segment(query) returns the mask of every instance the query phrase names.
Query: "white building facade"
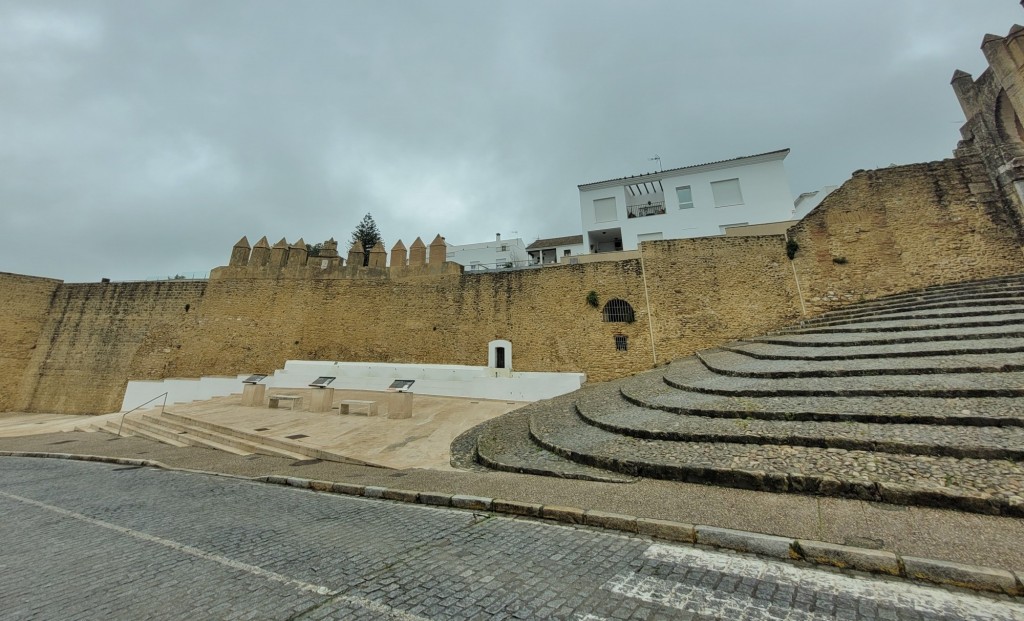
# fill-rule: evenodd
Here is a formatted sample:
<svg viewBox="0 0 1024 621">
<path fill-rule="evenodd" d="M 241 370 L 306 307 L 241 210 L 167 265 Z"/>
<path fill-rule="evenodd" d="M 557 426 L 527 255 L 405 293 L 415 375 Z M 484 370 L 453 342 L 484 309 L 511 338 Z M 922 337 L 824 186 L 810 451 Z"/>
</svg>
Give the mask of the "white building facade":
<svg viewBox="0 0 1024 621">
<path fill-rule="evenodd" d="M 838 186 L 832 185 L 828 185 L 819 190 L 800 194 L 794 202 L 794 219 L 798 220 L 802 219 L 815 208 L 830 194 L 838 188 Z"/>
<path fill-rule="evenodd" d="M 446 260 L 460 264 L 464 266 L 465 271 L 482 271 L 508 269 L 527 267 L 531 263 L 524 241 L 520 238 L 503 240 L 500 234 L 496 234 L 496 239 L 492 241 L 472 244 L 458 245 L 447 244 Z"/>
<path fill-rule="evenodd" d="M 792 218 L 794 203 L 784 165 L 789 148 L 772 152 L 623 178 L 579 185 L 581 215 L 584 249 L 592 253 L 637 249 L 640 241 L 723 235 L 729 227 L 784 221 Z"/>
<path fill-rule="evenodd" d="M 568 263 L 572 257 L 578 256 L 587 252 L 581 235 L 554 238 L 539 239 L 527 246 L 527 251 L 533 264 L 547 265 L 561 263 Z"/>
</svg>

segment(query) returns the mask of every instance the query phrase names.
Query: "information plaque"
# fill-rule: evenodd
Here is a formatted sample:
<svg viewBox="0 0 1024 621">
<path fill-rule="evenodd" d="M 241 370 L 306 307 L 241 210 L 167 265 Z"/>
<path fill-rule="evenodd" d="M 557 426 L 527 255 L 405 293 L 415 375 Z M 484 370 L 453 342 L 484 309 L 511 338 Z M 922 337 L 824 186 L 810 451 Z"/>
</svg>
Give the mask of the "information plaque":
<svg viewBox="0 0 1024 621">
<path fill-rule="evenodd" d="M 315 379 L 309 386 L 317 388 L 325 388 L 332 382 L 337 378 L 334 376 L 322 376 Z"/>
<path fill-rule="evenodd" d="M 414 384 L 415 380 L 404 380 L 400 379 L 398 380 L 394 380 L 391 384 L 386 390 L 388 392 L 404 392 L 408 390 Z"/>
</svg>

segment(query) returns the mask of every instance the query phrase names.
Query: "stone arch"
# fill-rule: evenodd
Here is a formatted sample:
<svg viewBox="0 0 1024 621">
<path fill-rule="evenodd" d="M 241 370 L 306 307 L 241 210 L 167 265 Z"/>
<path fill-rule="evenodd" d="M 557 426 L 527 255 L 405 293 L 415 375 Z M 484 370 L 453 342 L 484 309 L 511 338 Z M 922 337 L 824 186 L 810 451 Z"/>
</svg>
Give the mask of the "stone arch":
<svg viewBox="0 0 1024 621">
<path fill-rule="evenodd" d="M 999 137 L 1003 140 L 1020 143 L 1024 143 L 1024 127 L 1005 90 L 1000 90 L 996 103 L 995 115 Z"/>
<path fill-rule="evenodd" d="M 491 341 L 488 345 L 488 368 L 512 370 L 512 346 L 510 341 L 500 339 Z"/>
<path fill-rule="evenodd" d="M 603 321 L 608 322 L 633 323 L 635 320 L 635 314 L 633 308 L 627 301 L 615 298 L 608 301 L 604 306 L 602 311 Z"/>
</svg>

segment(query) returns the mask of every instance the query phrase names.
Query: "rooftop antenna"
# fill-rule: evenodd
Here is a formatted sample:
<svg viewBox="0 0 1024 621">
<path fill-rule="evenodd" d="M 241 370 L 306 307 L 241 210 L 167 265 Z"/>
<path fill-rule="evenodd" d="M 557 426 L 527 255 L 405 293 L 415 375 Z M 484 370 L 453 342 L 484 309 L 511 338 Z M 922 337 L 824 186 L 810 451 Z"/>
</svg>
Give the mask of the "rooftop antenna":
<svg viewBox="0 0 1024 621">
<path fill-rule="evenodd" d="M 663 172 L 663 169 L 660 155 L 656 154 L 655 153 L 654 157 L 648 158 L 649 161 L 657 161 L 658 163 L 659 168 L 659 172 Z M 1024 3 L 1024 0 L 1022 0 L 1022 3 Z"/>
</svg>

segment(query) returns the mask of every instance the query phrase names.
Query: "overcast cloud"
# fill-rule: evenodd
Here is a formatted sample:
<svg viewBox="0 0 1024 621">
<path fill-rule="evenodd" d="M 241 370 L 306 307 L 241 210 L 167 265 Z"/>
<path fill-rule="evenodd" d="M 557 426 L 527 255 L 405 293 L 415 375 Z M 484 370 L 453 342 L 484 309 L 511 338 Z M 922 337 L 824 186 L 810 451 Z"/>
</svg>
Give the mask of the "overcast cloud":
<svg viewBox="0 0 1024 621">
<path fill-rule="evenodd" d="M 526 240 L 581 233 L 577 184 L 656 170 L 655 153 L 670 168 L 790 147 L 786 165 L 794 195 L 846 180 L 855 169 L 949 158 L 964 118 L 948 83 L 955 68 L 977 75 L 986 67 L 979 45 L 986 32 L 1004 35 L 1024 14 L 1015 0 L 905 0 L 733 2 L 630 1 L 386 2 L 211 0 L 192 1 L 0 1 L 0 270 L 81 281 L 157 278 L 224 265 L 237 238 L 317 242 L 333 236 L 344 246 L 363 213 L 373 213 L 389 250 L 395 241 L 442 234 L 453 244 L 485 242 L 497 233 Z"/>
</svg>

